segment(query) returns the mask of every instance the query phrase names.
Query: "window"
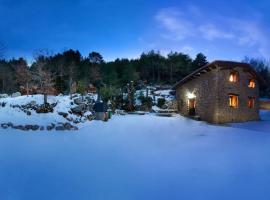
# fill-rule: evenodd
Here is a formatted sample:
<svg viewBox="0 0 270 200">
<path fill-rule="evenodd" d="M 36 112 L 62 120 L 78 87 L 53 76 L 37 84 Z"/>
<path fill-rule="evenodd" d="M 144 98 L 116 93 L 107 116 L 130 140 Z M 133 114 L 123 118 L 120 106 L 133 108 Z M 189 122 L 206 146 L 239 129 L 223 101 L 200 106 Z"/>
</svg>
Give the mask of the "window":
<svg viewBox="0 0 270 200">
<path fill-rule="evenodd" d="M 248 100 L 248 108 L 252 109 L 253 107 L 254 109 L 255 102 L 255 98 L 253 97 L 249 97 Z"/>
<path fill-rule="evenodd" d="M 232 82 L 237 82 L 239 78 L 239 75 L 237 71 L 234 71 L 230 73 L 229 81 Z"/>
<path fill-rule="evenodd" d="M 255 88 L 255 80 L 254 79 L 250 79 L 249 82 L 249 83 L 248 87 L 251 88 Z"/>
<path fill-rule="evenodd" d="M 233 108 L 238 108 L 238 96 L 236 95 L 229 95 L 229 106 Z"/>
</svg>

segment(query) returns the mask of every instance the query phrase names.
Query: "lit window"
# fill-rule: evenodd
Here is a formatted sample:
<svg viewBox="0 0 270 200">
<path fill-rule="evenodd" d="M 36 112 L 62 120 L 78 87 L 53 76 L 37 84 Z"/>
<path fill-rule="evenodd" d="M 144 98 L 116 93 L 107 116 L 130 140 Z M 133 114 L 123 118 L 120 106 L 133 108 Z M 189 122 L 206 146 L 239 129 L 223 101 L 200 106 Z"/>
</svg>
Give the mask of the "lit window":
<svg viewBox="0 0 270 200">
<path fill-rule="evenodd" d="M 238 72 L 234 71 L 235 72 L 231 72 L 229 79 L 230 82 L 237 82 L 238 80 L 238 76 L 239 78 Z"/>
<path fill-rule="evenodd" d="M 254 79 L 250 79 L 249 82 L 249 83 L 248 87 L 251 88 L 255 88 L 255 80 Z"/>
<path fill-rule="evenodd" d="M 255 98 L 253 97 L 249 97 L 248 102 L 248 108 L 250 108 L 250 109 L 254 108 L 255 102 Z"/>
<path fill-rule="evenodd" d="M 236 95 L 229 95 L 229 106 L 233 108 L 238 108 L 238 96 Z"/>
</svg>

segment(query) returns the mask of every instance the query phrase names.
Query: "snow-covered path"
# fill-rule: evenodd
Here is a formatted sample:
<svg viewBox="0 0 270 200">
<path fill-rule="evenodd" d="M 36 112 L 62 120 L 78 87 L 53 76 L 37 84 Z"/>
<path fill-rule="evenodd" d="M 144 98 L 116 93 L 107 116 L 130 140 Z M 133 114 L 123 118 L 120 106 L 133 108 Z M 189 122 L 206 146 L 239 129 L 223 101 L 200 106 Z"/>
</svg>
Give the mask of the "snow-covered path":
<svg viewBox="0 0 270 200">
<path fill-rule="evenodd" d="M 84 125 L 79 131 L 71 132 L 24 132 L 8 129 L 9 130 L 0 129 L 0 200 L 58 200 L 62 199 L 83 200 L 115 200 L 158 200 L 174 199 L 193 200 L 251 199 L 270 200 L 270 131 L 267 126 L 257 130 L 248 130 L 249 124 L 239 124 L 232 127 L 207 125 L 203 122 L 194 121 L 180 117 L 166 118 L 149 115 L 143 116 L 115 116 L 110 122 L 90 122 Z M 257 122 L 256 126 L 260 126 L 261 122 Z"/>
</svg>

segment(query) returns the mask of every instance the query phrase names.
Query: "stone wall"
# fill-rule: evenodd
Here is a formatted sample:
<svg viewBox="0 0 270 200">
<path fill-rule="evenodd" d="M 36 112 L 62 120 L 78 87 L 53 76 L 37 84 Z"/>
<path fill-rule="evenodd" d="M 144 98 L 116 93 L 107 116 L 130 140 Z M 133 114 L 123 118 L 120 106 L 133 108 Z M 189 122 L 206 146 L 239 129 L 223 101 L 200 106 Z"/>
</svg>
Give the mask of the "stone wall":
<svg viewBox="0 0 270 200">
<path fill-rule="evenodd" d="M 255 81 L 255 88 L 248 88 L 249 80 L 256 78 L 248 72 L 244 71 L 244 68 L 237 67 L 233 69 L 239 73 L 239 79 L 237 83 L 229 82 L 229 77 L 232 70 L 226 69 L 218 69 L 219 89 L 217 94 L 218 98 L 218 105 L 219 105 L 217 121 L 218 123 L 235 122 L 241 122 L 255 120 L 259 120 L 259 90 L 258 83 L 259 82 Z M 229 107 L 229 94 L 234 94 L 238 95 L 238 108 Z M 248 108 L 248 97 L 255 97 L 255 104 L 254 108 Z"/>
<path fill-rule="evenodd" d="M 216 92 L 218 87 L 217 78 L 217 69 L 213 69 L 212 71 L 208 72 L 209 73 L 202 74 L 198 77 L 194 79 L 189 81 L 176 89 L 176 98 L 178 102 L 178 108 L 180 112 L 180 113 L 187 116 L 189 114 L 188 103 L 188 99 L 187 94 L 189 93 L 193 93 L 196 97 L 196 105 L 195 107 L 196 113 L 202 120 L 211 122 L 215 121 L 215 115 L 217 107 L 217 97 Z"/>
</svg>

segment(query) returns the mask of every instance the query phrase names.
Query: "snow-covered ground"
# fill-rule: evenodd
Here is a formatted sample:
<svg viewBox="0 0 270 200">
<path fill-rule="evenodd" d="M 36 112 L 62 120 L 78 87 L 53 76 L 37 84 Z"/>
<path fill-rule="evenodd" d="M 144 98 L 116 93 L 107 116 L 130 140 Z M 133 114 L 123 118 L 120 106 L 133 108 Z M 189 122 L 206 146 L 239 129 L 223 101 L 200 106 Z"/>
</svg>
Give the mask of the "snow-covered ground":
<svg viewBox="0 0 270 200">
<path fill-rule="evenodd" d="M 86 200 L 145 200 L 205 200 L 242 200 L 270 200 L 270 111 L 261 112 L 263 121 L 222 126 L 210 125 L 203 122 L 194 121 L 180 116 L 168 118 L 151 115 L 135 116 L 137 115 L 115 116 L 108 122 L 93 121 L 85 123 L 78 131 L 64 132 L 31 131 L 27 132 L 11 129 L 0 129 L 0 199 L 7 200 L 67 200 L 71 199 Z"/>
</svg>

